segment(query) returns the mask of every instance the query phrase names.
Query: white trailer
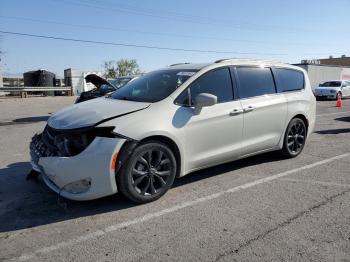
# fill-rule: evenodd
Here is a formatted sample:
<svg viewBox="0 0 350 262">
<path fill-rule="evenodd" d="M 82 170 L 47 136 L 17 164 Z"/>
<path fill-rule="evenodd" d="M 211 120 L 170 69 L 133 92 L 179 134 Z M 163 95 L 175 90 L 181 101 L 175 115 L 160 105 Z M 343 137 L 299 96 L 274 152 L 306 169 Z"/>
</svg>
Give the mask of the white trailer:
<svg viewBox="0 0 350 262">
<path fill-rule="evenodd" d="M 80 96 L 81 92 L 88 91 L 94 88 L 94 87 L 95 86 L 90 83 L 86 83 L 85 78 L 88 74 L 95 74 L 102 77 L 103 73 L 99 71 L 95 70 L 79 70 L 70 68 L 64 70 L 64 74 L 65 84 L 67 86 L 71 86 L 73 95 Z"/>
<path fill-rule="evenodd" d="M 342 66 L 331 65 L 313 64 L 296 64 L 296 66 L 298 66 L 306 70 L 308 73 L 310 80 L 311 85 L 313 90 L 321 83 L 332 80 L 350 80 L 350 67 Z"/>
</svg>

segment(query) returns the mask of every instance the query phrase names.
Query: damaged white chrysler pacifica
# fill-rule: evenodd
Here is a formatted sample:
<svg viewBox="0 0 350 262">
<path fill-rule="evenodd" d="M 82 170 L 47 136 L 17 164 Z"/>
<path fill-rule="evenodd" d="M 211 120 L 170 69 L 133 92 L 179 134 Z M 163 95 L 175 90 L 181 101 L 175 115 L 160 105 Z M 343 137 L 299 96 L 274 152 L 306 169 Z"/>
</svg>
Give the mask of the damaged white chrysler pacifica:
<svg viewBox="0 0 350 262">
<path fill-rule="evenodd" d="M 118 191 L 133 201 L 144 203 L 158 199 L 172 186 L 174 179 L 196 170 L 241 158 L 268 151 L 279 150 L 287 157 L 294 157 L 301 153 L 308 136 L 313 130 L 315 122 L 315 98 L 312 92 L 307 74 L 303 69 L 289 65 L 265 61 L 239 60 L 219 60 L 210 64 L 177 64 L 164 69 L 151 72 L 129 83 L 109 96 L 70 106 L 55 114 L 50 118 L 43 132 L 34 136 L 31 143 L 31 163 L 34 170 L 41 173 L 47 186 L 64 197 L 75 200 L 89 200 L 113 194 Z"/>
</svg>

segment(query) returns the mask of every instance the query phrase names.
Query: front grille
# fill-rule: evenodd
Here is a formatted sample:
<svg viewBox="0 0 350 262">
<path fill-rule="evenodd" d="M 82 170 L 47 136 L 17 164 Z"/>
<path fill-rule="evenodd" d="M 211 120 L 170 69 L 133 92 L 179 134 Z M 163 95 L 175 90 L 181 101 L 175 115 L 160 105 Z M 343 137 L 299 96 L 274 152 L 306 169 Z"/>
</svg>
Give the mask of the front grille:
<svg viewBox="0 0 350 262">
<path fill-rule="evenodd" d="M 50 127 L 51 126 L 46 125 L 46 126 L 42 134 L 42 139 L 45 144 L 52 152 L 56 152 L 57 154 L 58 149 L 55 144 L 55 139 L 58 134 L 59 133 Z"/>
<path fill-rule="evenodd" d="M 44 130 L 41 134 L 37 135 L 35 135 L 32 139 L 30 146 L 31 151 L 37 156 L 37 158 L 43 157 L 58 156 L 58 149 L 55 145 L 55 138 L 57 134 L 56 134 L 54 130 L 47 125 L 46 126 Z"/>
<path fill-rule="evenodd" d="M 95 138 L 98 135 L 111 135 L 110 132 L 111 132 L 110 128 L 106 129 L 97 129 L 89 128 L 70 130 L 57 130 L 52 128 L 47 124 L 44 130 L 40 135 L 35 137 L 35 144 L 40 144 L 40 148 L 43 152 L 42 156 L 58 156 L 63 157 L 74 156 L 79 154 L 87 148 Z"/>
</svg>

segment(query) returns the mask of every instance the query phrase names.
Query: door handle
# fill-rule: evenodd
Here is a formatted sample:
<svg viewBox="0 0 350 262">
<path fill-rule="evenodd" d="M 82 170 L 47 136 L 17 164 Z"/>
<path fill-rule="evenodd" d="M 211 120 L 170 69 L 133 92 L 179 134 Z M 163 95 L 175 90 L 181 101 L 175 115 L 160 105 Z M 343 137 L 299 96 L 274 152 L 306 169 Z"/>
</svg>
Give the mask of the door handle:
<svg viewBox="0 0 350 262">
<path fill-rule="evenodd" d="M 243 113 L 243 110 L 241 109 L 234 109 L 228 114 L 231 116 L 233 116 L 238 115 Z"/>
<path fill-rule="evenodd" d="M 248 107 L 243 109 L 244 112 L 247 113 L 245 112 L 250 112 L 254 110 L 254 107 L 250 106 L 248 106 Z"/>
</svg>

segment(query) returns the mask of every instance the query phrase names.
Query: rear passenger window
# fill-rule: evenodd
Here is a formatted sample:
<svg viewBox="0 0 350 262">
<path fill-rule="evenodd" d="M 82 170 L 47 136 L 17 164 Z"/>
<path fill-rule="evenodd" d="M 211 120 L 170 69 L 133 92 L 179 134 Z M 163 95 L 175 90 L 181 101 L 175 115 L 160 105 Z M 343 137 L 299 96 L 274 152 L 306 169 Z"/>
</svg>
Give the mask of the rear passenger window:
<svg viewBox="0 0 350 262">
<path fill-rule="evenodd" d="M 276 77 L 276 81 L 277 87 L 278 92 L 284 92 L 300 90 L 304 89 L 304 74 L 301 72 L 296 70 L 290 69 L 274 68 L 274 72 Z"/>
<path fill-rule="evenodd" d="M 233 100 L 233 92 L 231 80 L 230 72 L 228 68 L 222 68 L 213 70 L 206 73 L 190 85 L 189 89 L 187 89 L 176 99 L 175 103 L 182 105 L 194 105 L 195 97 L 201 93 L 208 93 L 217 96 L 217 102 L 220 103 L 231 101 Z"/>
<path fill-rule="evenodd" d="M 237 71 L 239 82 L 239 98 L 246 98 L 264 95 L 265 94 L 272 94 L 276 93 L 275 86 L 272 74 L 270 68 L 246 67 L 237 67 Z"/>
</svg>

